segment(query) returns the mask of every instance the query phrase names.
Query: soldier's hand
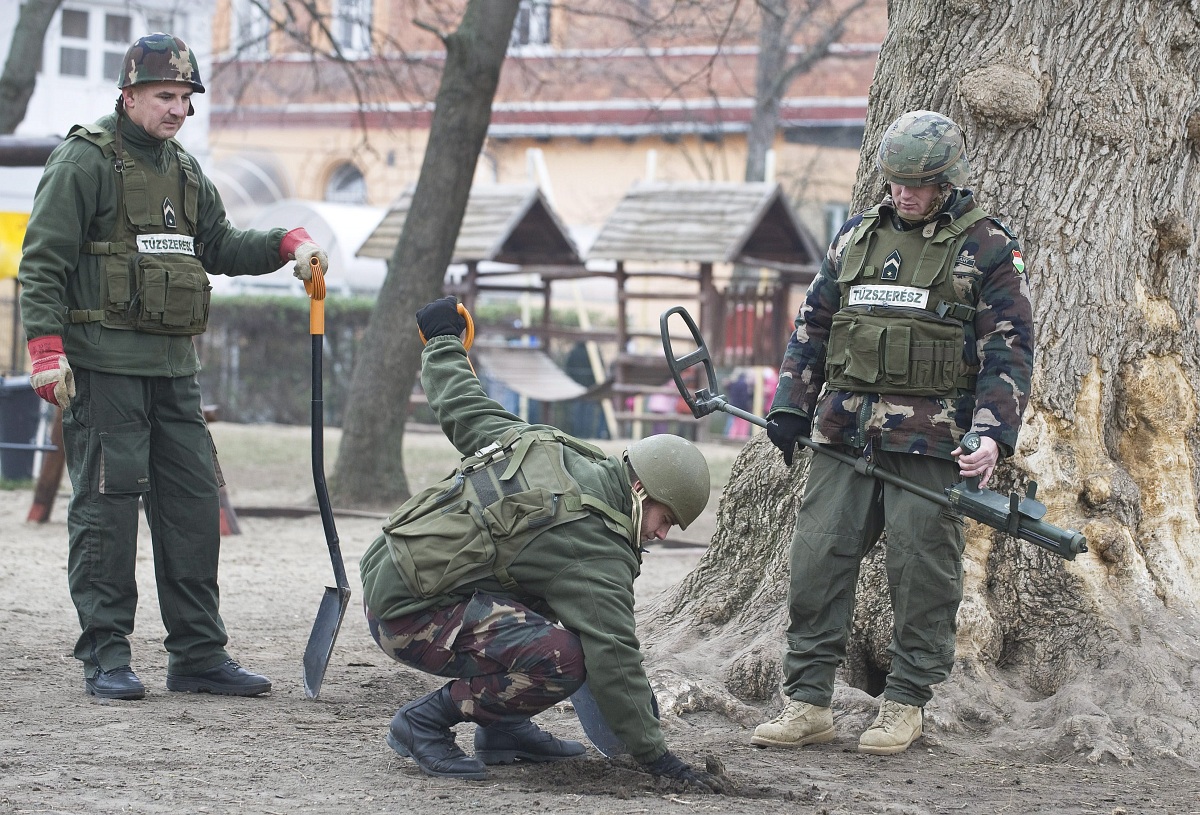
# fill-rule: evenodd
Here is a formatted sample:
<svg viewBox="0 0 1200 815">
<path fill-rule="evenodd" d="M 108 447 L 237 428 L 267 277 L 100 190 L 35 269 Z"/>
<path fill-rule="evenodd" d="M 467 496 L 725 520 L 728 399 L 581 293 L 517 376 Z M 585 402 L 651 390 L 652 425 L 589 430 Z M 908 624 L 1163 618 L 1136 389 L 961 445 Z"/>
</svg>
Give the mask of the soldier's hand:
<svg viewBox="0 0 1200 815">
<path fill-rule="evenodd" d="M 73 372 L 65 355 L 62 338 L 56 335 L 48 335 L 27 341 L 28 349 L 32 364 L 30 383 L 35 392 L 45 401 L 66 409 L 76 393 Z"/>
<path fill-rule="evenodd" d="M 960 468 L 960 475 L 964 478 L 979 477 L 978 487 L 983 488 L 987 484 L 999 461 L 1000 456 L 998 443 L 989 436 L 979 435 L 980 445 L 974 452 L 969 452 L 961 447 L 956 447 L 950 454 L 955 457 Z"/>
<path fill-rule="evenodd" d="M 782 453 L 785 464 L 791 467 L 797 439 L 810 436 L 812 418 L 798 414 L 782 412 L 776 414 L 767 422 L 766 431 L 769 439 Z"/>
<path fill-rule="evenodd" d="M 423 339 L 427 341 L 438 336 L 459 336 L 467 327 L 465 318 L 458 312 L 458 300 L 452 296 L 448 296 L 429 303 L 416 312 L 416 320 Z"/>
<path fill-rule="evenodd" d="M 652 775 L 670 778 L 696 787 L 700 791 L 724 794 L 727 790 L 726 783 L 719 777 L 708 772 L 695 769 L 668 750 L 663 756 L 653 762 L 642 765 Z"/>
<path fill-rule="evenodd" d="M 312 275 L 311 260 L 315 257 L 318 261 L 322 274 L 328 273 L 329 264 L 327 253 L 321 249 L 302 226 L 287 232 L 281 241 L 280 250 L 280 257 L 283 261 L 294 260 L 293 274 L 298 279 L 302 281 L 310 280 Z"/>
</svg>

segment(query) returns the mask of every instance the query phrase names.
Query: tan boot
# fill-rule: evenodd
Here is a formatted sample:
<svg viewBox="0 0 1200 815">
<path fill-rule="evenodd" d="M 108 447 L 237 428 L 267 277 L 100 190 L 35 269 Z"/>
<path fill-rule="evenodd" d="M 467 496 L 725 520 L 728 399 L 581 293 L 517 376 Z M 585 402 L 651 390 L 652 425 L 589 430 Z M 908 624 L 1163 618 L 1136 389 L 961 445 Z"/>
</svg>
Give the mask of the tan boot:
<svg viewBox="0 0 1200 815">
<path fill-rule="evenodd" d="M 834 739 L 835 735 L 831 708 L 819 707 L 801 701 L 791 700 L 777 717 L 757 727 L 750 741 L 752 745 L 778 747 L 800 747 L 810 744 L 825 743 Z"/>
<path fill-rule="evenodd" d="M 874 723 L 861 735 L 858 751 L 876 755 L 893 755 L 904 751 L 923 733 L 923 708 L 884 699 Z"/>
</svg>

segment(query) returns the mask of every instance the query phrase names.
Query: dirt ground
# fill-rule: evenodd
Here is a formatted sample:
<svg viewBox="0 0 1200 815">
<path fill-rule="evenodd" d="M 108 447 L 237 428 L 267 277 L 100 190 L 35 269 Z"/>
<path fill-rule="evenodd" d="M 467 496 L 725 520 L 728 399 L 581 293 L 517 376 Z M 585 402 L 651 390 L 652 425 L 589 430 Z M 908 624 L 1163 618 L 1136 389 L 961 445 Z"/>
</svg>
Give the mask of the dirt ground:
<svg viewBox="0 0 1200 815">
<path fill-rule="evenodd" d="M 340 513 L 336 522 L 354 594 L 318 701 L 307 700 L 301 684 L 301 656 L 331 569 L 318 516 L 281 517 L 262 508 L 314 505 L 307 428 L 222 425 L 212 426 L 242 533 L 224 539 L 221 569 L 222 608 L 235 658 L 275 680 L 272 694 L 251 700 L 165 692 L 165 659 L 148 542 L 139 556 L 140 603 L 133 643 L 135 668 L 150 691 L 141 702 L 101 702 L 84 695 L 80 670 L 71 653 L 78 626 L 66 587 L 65 486 L 46 525 L 25 524 L 32 492 L 24 487 L 0 492 L 0 813 L 393 813 L 595 813 L 609 815 L 652 812 L 794 813 L 1200 813 L 1197 771 L 1172 763 L 1130 766 L 1032 763 L 994 754 L 970 734 L 941 732 L 935 722 L 907 753 L 885 759 L 856 753 L 857 736 L 872 716 L 868 705 L 835 706 L 840 735 L 831 743 L 795 751 L 757 749 L 748 744 L 751 728 L 710 713 L 666 718 L 667 744 L 685 760 L 722 771 L 733 789 L 728 796 L 708 796 L 657 781 L 627 762 L 607 760 L 594 750 L 570 763 L 493 767 L 486 782 L 460 782 L 426 777 L 384 744 L 384 730 L 397 707 L 441 682 L 394 664 L 372 643 L 358 607 L 357 560 L 379 529 L 379 519 Z M 689 536 L 648 553 L 639 589 L 639 604 L 684 576 L 702 555 L 717 501 Z M 448 471 L 448 445 L 436 434 L 411 433 L 406 454 L 414 490 Z M 584 739 L 574 713 L 566 706 L 542 713 L 538 722 L 559 736 Z M 720 487 L 738 448 L 706 445 Z M 458 725 L 459 743 L 470 750 L 471 725 Z M 336 454 L 336 431 L 329 432 L 326 463 Z M 778 710 L 778 700 L 764 708 L 764 719 Z M 439 464 L 413 473 L 426 460 Z"/>
</svg>

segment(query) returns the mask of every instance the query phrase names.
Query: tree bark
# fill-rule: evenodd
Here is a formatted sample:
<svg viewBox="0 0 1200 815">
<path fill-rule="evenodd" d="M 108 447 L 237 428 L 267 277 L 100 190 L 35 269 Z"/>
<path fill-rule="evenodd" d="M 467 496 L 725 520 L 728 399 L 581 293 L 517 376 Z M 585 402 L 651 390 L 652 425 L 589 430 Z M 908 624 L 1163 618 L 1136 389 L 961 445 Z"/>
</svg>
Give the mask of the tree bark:
<svg viewBox="0 0 1200 815">
<path fill-rule="evenodd" d="M 422 305 L 442 295 L 443 281 L 465 210 L 477 161 L 486 135 L 493 101 L 519 0 L 469 0 L 457 31 L 443 36 L 447 52 L 425 155 L 410 209 L 367 328 L 351 382 L 341 444 L 332 481 L 332 493 L 338 506 L 381 508 L 394 506 L 409 495 L 403 460 L 403 437 L 411 394 L 419 371 L 421 346 L 413 316 Z"/>
<path fill-rule="evenodd" d="M 873 156 L 884 127 L 908 109 L 937 109 L 959 122 L 967 133 L 975 189 L 983 205 L 1020 236 L 1033 290 L 1038 354 L 1031 401 L 1015 455 L 1003 465 L 992 488 L 1002 492 L 1036 479 L 1049 522 L 1084 531 L 1092 551 L 1071 562 L 969 522 L 964 600 L 958 616 L 957 668 L 927 709 L 927 722 L 936 730 L 982 732 L 998 749 L 1063 760 L 1200 759 L 1200 641 L 1200 424 L 1196 248 L 1200 189 L 1200 5 L 1194 0 L 1104 0 L 1100 2 L 1029 2 L 1015 15 L 1010 4 L 973 0 L 894 0 L 874 83 L 855 195 L 856 210 L 877 202 L 883 187 Z M 694 574 L 643 615 L 643 635 L 667 701 L 734 711 L 775 696 L 780 674 L 790 533 L 804 468 L 785 474 L 770 443 L 759 437 L 748 444 L 735 467 L 710 547 Z M 850 649 L 834 706 L 852 703 L 855 693 L 877 693 L 887 671 L 891 616 L 881 561 L 884 541 L 863 564 Z M 708 693 L 689 696 L 679 689 L 703 685 Z"/>
<path fill-rule="evenodd" d="M 3 72 L 0 76 L 0 134 L 12 134 L 24 119 L 29 101 L 35 89 L 36 78 L 42 62 L 45 33 L 62 0 L 26 0 L 20 9 Z"/>
</svg>

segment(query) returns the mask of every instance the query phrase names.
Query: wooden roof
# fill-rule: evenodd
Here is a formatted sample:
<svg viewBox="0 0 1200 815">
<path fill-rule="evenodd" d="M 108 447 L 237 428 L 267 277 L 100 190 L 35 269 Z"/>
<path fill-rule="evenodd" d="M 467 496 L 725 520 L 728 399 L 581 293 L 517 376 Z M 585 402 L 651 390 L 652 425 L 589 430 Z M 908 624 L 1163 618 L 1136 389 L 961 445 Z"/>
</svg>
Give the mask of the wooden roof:
<svg viewBox="0 0 1200 815">
<path fill-rule="evenodd" d="M 777 183 L 678 182 L 639 184 L 629 190 L 604 225 L 588 253 L 588 259 L 653 261 L 730 262 L 801 264 L 820 263 L 821 251 L 810 233 L 800 223 Z"/>
<path fill-rule="evenodd" d="M 454 250 L 452 263 L 490 261 L 520 265 L 568 265 L 583 264 L 566 228 L 548 204 L 539 189 L 532 185 L 480 185 L 472 188 Z M 414 187 L 410 186 L 393 203 L 380 223 L 358 250 L 357 256 L 390 260 L 401 233 L 411 203 Z"/>
</svg>

